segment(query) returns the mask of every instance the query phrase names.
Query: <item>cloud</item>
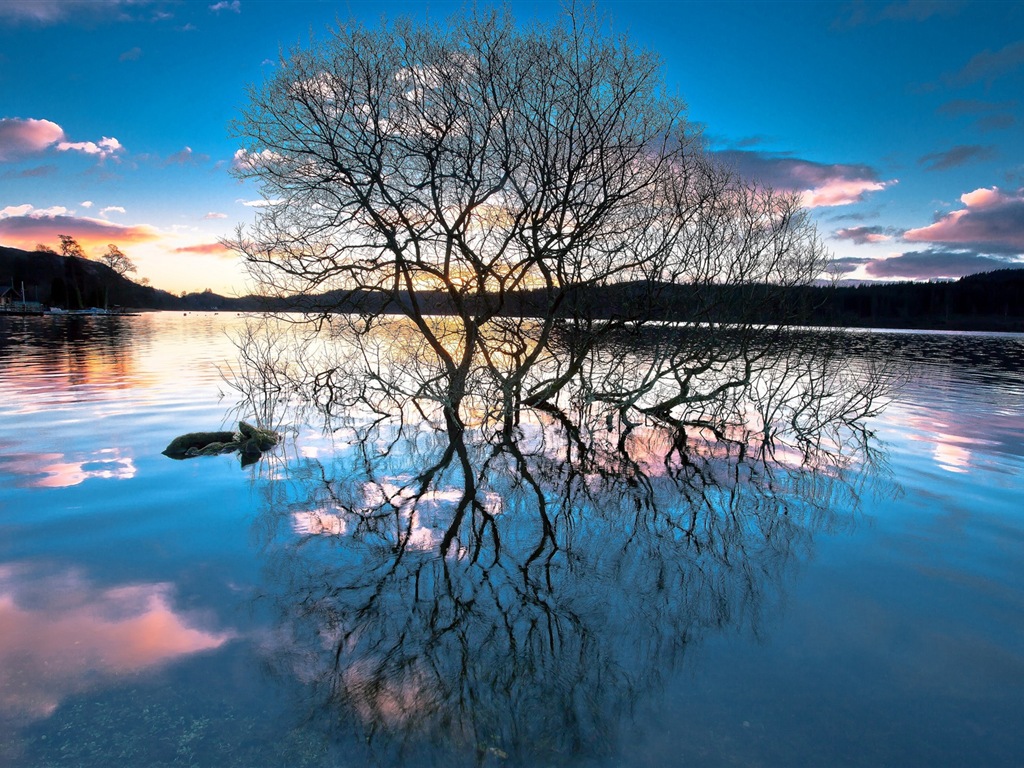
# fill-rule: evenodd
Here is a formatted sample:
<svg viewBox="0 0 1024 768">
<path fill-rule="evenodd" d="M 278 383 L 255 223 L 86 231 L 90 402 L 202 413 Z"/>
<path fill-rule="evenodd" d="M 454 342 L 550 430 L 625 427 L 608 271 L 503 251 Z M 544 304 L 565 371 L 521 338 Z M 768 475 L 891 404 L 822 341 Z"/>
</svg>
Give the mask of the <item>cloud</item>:
<svg viewBox="0 0 1024 768">
<path fill-rule="evenodd" d="M 1013 113 L 1018 104 L 1014 101 L 992 102 L 974 99 L 955 99 L 940 105 L 936 110 L 936 114 L 952 118 L 966 117 L 971 119 L 975 128 L 984 132 L 1011 128 L 1018 122 Z"/>
<path fill-rule="evenodd" d="M 28 214 L 34 209 L 30 204 L 21 204 L 23 205 L 12 206 L 8 206 L 0 210 L 0 219 L 1 219 L 13 216 L 20 216 Z"/>
<path fill-rule="evenodd" d="M 949 16 L 957 14 L 965 4 L 951 0 L 898 0 L 885 4 L 860 0 L 856 0 L 846 4 L 843 10 L 844 15 L 834 21 L 832 26 L 838 28 L 853 27 L 868 24 L 875 24 L 885 21 L 904 21 L 923 22 L 934 16 Z"/>
<path fill-rule="evenodd" d="M 893 233 L 886 228 L 879 226 L 858 226 L 836 230 L 833 234 L 833 238 L 850 240 L 856 244 L 864 244 L 884 242 L 890 240 Z"/>
<path fill-rule="evenodd" d="M 983 82 L 989 87 L 997 79 L 1011 73 L 1024 66 L 1024 39 L 1007 45 L 995 52 L 987 49 L 971 58 L 963 68 L 948 78 L 949 84 L 958 87 L 963 87 L 979 82 Z"/>
<path fill-rule="evenodd" d="M 56 206 L 44 209 L 37 209 L 28 203 L 14 206 L 8 206 L 0 210 L 0 219 L 13 217 L 28 216 L 40 217 L 49 216 L 58 216 L 67 213 L 67 209 L 62 206 Z"/>
<path fill-rule="evenodd" d="M 69 4 L 60 0 L 7 0 L 0 4 L 0 19 L 5 19 L 16 22 L 21 21 L 27 21 L 45 24 L 54 22 L 64 18 L 69 9 Z"/>
<path fill-rule="evenodd" d="M 124 150 L 123 146 L 116 138 L 110 137 L 103 137 L 98 143 L 90 141 L 82 142 L 71 142 L 63 141 L 57 144 L 57 149 L 61 151 L 74 151 L 81 152 L 88 155 L 95 155 L 102 161 L 115 156 Z"/>
<path fill-rule="evenodd" d="M 177 607 L 173 585 L 166 583 L 134 583 L 109 586 L 92 583 L 75 571 L 45 571 L 10 565 L 0 567 L 0 624 L 12 630 L 0 634 L 0 713 L 33 719 L 49 717 L 67 698 L 95 689 L 100 689 L 123 677 L 162 666 L 190 655 L 218 648 L 235 636 L 231 631 L 217 631 L 196 626 L 196 617 Z"/>
<path fill-rule="evenodd" d="M 17 179 L 40 178 L 52 175 L 57 172 L 57 167 L 53 165 L 44 165 L 20 170 L 7 170 L 0 174 L 0 179 Z"/>
<path fill-rule="evenodd" d="M 882 278 L 924 279 L 943 278 L 958 278 L 966 275 L 1015 267 L 1024 266 L 1022 262 L 1007 258 L 1001 258 L 963 251 L 930 251 L 908 252 L 891 258 L 871 260 L 865 267 L 865 272 L 873 277 Z"/>
<path fill-rule="evenodd" d="M 936 110 L 937 114 L 953 117 L 968 116 L 972 117 L 982 114 L 1012 109 L 1015 105 L 1013 101 L 997 102 L 991 102 L 975 99 L 953 99 L 939 106 Z"/>
<path fill-rule="evenodd" d="M 871 260 L 860 258 L 845 257 L 830 260 L 826 271 L 834 275 L 851 273 L 861 266 L 867 264 Z"/>
<path fill-rule="evenodd" d="M 159 9 L 151 10 L 151 0 L 0 0 L 0 22 L 37 24 L 42 26 L 82 20 L 90 23 L 98 21 L 127 21 L 139 19 L 157 21 L 169 19 L 173 15 Z"/>
<path fill-rule="evenodd" d="M 918 164 L 924 166 L 925 171 L 933 171 L 944 170 L 960 166 L 973 161 L 989 160 L 995 157 L 994 147 L 977 145 L 957 145 L 946 151 L 928 154 L 918 158 Z"/>
<path fill-rule="evenodd" d="M 40 153 L 52 147 L 62 152 L 73 151 L 96 156 L 101 160 L 114 156 L 125 149 L 116 138 L 104 137 L 98 142 L 67 142 L 65 131 L 57 124 L 48 120 L 12 118 L 1 118 L 0 123 L 0 162 L 19 159 L 25 156 Z"/>
<path fill-rule="evenodd" d="M 1015 116 L 1010 114 L 994 114 L 979 118 L 974 124 L 977 129 L 983 132 L 987 132 L 1012 128 L 1017 124 L 1017 120 Z"/>
<path fill-rule="evenodd" d="M 86 208 L 91 208 L 93 205 L 93 201 L 89 200 L 80 203 L 80 206 Z"/>
<path fill-rule="evenodd" d="M 162 236 L 156 228 L 148 225 L 123 225 L 97 218 L 75 216 L 62 207 L 36 209 L 29 205 L 7 207 L 0 212 L 0 243 L 30 249 L 38 242 L 56 242 L 58 234 L 69 234 L 76 238 L 84 247 L 103 246 L 111 242 L 124 243 L 139 243 L 157 240 Z"/>
<path fill-rule="evenodd" d="M 208 212 L 202 219 L 206 220 L 225 219 L 228 218 L 227 214 L 219 212 Z"/>
<path fill-rule="evenodd" d="M 965 208 L 944 215 L 931 225 L 906 231 L 903 236 L 906 241 L 956 245 L 985 253 L 1024 254 L 1024 187 L 1008 194 L 996 187 L 978 189 L 960 196 Z"/>
<path fill-rule="evenodd" d="M 165 162 L 166 165 L 195 165 L 209 161 L 209 156 L 201 153 L 195 153 L 191 147 L 185 146 L 183 149 L 168 156 Z"/>
<path fill-rule="evenodd" d="M 966 4 L 952 0 L 902 0 L 882 6 L 879 11 L 879 17 L 884 20 L 924 21 L 934 16 L 953 16 Z"/>
<path fill-rule="evenodd" d="M 109 213 L 116 213 L 125 214 L 126 212 L 125 208 L 118 206 L 109 206 L 102 209 L 99 213 L 101 217 L 107 218 Z"/>
<path fill-rule="evenodd" d="M 237 149 L 233 156 L 231 164 L 232 168 L 239 171 L 250 171 L 262 165 L 267 165 L 273 162 L 283 160 L 282 156 L 270 150 L 262 150 L 258 152 L 251 153 L 244 149 Z"/>
<path fill-rule="evenodd" d="M 221 0 L 221 1 L 209 6 L 209 10 L 218 13 L 222 11 L 231 11 L 235 13 L 240 13 L 241 9 L 241 5 L 240 0 Z"/>
<path fill-rule="evenodd" d="M 64 130 L 53 121 L 36 119 L 2 118 L 0 122 L 0 162 L 6 161 L 41 152 L 65 138 Z"/>
<path fill-rule="evenodd" d="M 714 153 L 745 178 L 765 184 L 778 190 L 799 193 L 803 204 L 810 208 L 837 206 L 860 202 L 871 192 L 880 191 L 897 183 L 896 180 L 882 181 L 874 170 L 868 166 L 859 164 L 825 164 L 784 156 L 736 150 L 726 150 Z"/>
<path fill-rule="evenodd" d="M 271 199 L 247 200 L 239 199 L 235 201 L 240 203 L 244 206 L 249 207 L 257 207 L 255 208 L 279 205 L 285 201 L 282 199 Z"/>
<path fill-rule="evenodd" d="M 142 55 L 142 49 L 136 46 L 120 54 L 119 59 L 120 62 L 133 61 L 137 61 Z"/>
<path fill-rule="evenodd" d="M 175 248 L 173 252 L 178 253 L 226 256 L 232 256 L 235 252 L 217 241 L 212 243 L 203 243 Z"/>
</svg>

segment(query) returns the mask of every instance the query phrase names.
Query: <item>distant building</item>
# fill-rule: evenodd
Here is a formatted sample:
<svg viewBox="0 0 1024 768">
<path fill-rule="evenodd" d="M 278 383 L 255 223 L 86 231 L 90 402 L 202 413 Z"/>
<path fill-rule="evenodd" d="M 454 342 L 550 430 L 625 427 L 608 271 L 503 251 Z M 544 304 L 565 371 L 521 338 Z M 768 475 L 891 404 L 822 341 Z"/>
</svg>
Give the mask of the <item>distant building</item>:
<svg viewBox="0 0 1024 768">
<path fill-rule="evenodd" d="M 15 314 L 42 314 L 44 310 L 43 305 L 39 302 L 29 302 L 19 300 L 19 295 L 11 286 L 0 287 L 0 313 Z"/>
</svg>

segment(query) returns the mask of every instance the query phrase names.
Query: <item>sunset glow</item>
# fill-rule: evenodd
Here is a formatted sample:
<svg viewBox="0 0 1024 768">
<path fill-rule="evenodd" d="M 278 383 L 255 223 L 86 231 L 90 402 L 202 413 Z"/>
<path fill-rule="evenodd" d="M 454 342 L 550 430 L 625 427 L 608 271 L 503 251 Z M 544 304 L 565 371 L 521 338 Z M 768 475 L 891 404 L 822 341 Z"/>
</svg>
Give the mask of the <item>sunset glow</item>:
<svg viewBox="0 0 1024 768">
<path fill-rule="evenodd" d="M 614 28 L 661 55 L 668 90 L 679 91 L 714 154 L 748 178 L 801 196 L 849 279 L 922 279 L 954 276 L 1020 264 L 1024 253 L 1024 101 L 1024 58 L 1020 54 L 1024 7 L 1011 3 L 822 3 L 796 6 L 772 3 L 634 3 L 606 0 L 597 6 Z M 267 204 L 253 183 L 236 181 L 231 172 L 258 161 L 231 136 L 230 124 L 245 101 L 245 88 L 275 73 L 289 46 L 327 35 L 339 15 L 376 25 L 380 15 L 438 19 L 460 11 L 461 3 L 354 3 L 343 7 L 315 2 L 178 3 L 167 0 L 58 3 L 8 0 L 0 7 L 0 244 L 28 249 L 56 245 L 57 234 L 72 234 L 92 258 L 114 242 L 139 266 L 135 276 L 174 293 L 206 289 L 237 296 L 251 290 L 238 256 L 222 244 L 239 224 L 251 224 L 255 207 Z M 558 5 L 516 0 L 509 6 L 521 23 L 551 20 Z M 226 54 L 226 41 L 245 40 L 242 51 Z"/>
</svg>

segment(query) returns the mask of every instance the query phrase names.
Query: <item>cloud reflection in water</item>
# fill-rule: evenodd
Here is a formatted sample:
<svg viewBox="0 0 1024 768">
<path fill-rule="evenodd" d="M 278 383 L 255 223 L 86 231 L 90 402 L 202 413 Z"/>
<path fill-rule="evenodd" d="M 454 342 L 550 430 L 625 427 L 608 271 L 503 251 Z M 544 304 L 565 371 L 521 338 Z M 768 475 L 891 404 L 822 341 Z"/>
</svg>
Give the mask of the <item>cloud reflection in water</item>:
<svg viewBox="0 0 1024 768">
<path fill-rule="evenodd" d="M 69 696 L 106 685 L 119 676 L 150 670 L 194 653 L 218 648 L 233 637 L 232 633 L 198 629 L 192 620 L 176 611 L 172 604 L 172 590 L 169 584 L 134 584 L 104 588 L 91 583 L 77 572 L 69 571 L 54 575 L 39 573 L 11 564 L 0 566 L 0 672 L 0 707 L 9 715 L 34 719 L 48 716 Z"/>
</svg>

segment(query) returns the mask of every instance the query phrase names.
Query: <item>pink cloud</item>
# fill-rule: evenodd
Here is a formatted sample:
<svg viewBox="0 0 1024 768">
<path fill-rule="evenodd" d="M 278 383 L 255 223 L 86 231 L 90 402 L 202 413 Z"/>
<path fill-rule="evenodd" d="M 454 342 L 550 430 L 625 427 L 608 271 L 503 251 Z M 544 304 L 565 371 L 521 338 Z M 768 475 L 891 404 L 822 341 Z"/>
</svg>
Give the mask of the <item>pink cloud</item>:
<svg viewBox="0 0 1024 768">
<path fill-rule="evenodd" d="M 864 179 L 849 179 L 837 178 L 830 180 L 818 187 L 801 191 L 801 203 L 806 207 L 810 208 L 846 205 L 862 201 L 868 193 L 883 190 L 897 182 L 893 181 L 882 182 Z"/>
<path fill-rule="evenodd" d="M 840 229 L 833 234 L 836 238 L 850 240 L 857 244 L 864 244 L 885 242 L 891 239 L 890 235 L 885 233 L 883 227 L 871 226 L 860 226 Z"/>
<path fill-rule="evenodd" d="M 48 120 L 9 118 L 1 118 L 0 123 L 0 161 L 6 161 L 41 152 L 65 138 L 64 130 L 58 125 Z"/>
<path fill-rule="evenodd" d="M 103 246 L 112 242 L 120 244 L 148 242 L 159 239 L 161 235 L 157 229 L 148 225 L 122 225 L 100 219 L 69 215 L 64 208 L 34 209 L 29 206 L 12 206 L 8 215 L 0 215 L 0 239 L 4 244 L 32 250 L 37 242 L 56 242 L 58 234 L 69 234 L 76 238 L 84 248 Z"/>
<path fill-rule="evenodd" d="M 800 194 L 802 204 L 811 208 L 837 206 L 860 202 L 870 193 L 883 190 L 897 183 L 896 180 L 881 180 L 876 172 L 868 166 L 859 164 L 825 164 L 789 157 L 737 150 L 726 150 L 715 154 L 745 178 L 768 186 L 780 191 Z"/>
<path fill-rule="evenodd" d="M 189 246 L 185 246 L 174 249 L 174 253 L 183 253 L 208 255 L 229 256 L 235 254 L 232 250 L 218 242 L 212 243 L 203 243 Z"/>
<path fill-rule="evenodd" d="M 965 208 L 944 215 L 929 226 L 908 230 L 903 237 L 907 241 L 953 244 L 968 247 L 978 251 L 998 253 L 1024 254 L 1024 188 L 1007 193 L 996 187 L 978 189 L 964 194 L 960 198 Z"/>
<path fill-rule="evenodd" d="M 158 667 L 190 655 L 218 648 L 235 636 L 231 631 L 213 631 L 195 626 L 189 617 L 174 605 L 172 588 L 169 584 L 149 583 L 104 587 L 89 583 L 75 572 L 53 574 L 23 573 L 7 565 L 0 568 L 0 622 L 6 631 L 0 634 L 0 711 L 34 719 L 49 716 L 67 697 L 104 685 L 122 675 Z"/>
</svg>

